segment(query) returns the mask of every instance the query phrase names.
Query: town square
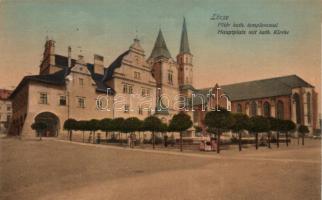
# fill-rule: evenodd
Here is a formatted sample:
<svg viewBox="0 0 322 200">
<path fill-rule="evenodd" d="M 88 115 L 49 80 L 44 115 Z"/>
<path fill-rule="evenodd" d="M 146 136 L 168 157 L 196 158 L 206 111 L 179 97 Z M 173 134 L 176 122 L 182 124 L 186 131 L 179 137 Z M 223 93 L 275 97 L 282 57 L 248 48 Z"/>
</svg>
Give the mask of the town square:
<svg viewBox="0 0 322 200">
<path fill-rule="evenodd" d="M 90 1 L 82 0 L 2 0 L 0 4 L 0 136 L 0 199 L 12 200 L 57 199 L 109 199 L 113 200 L 134 199 L 194 200 L 237 199 L 253 200 L 272 199 L 294 200 L 321 199 L 321 48 L 320 21 L 321 3 L 316 0 L 305 3 L 300 0 L 275 2 L 248 0 L 237 2 L 218 0 L 193 1 L 171 0 L 160 1 L 138 0 L 133 1 L 97 0 Z"/>
</svg>

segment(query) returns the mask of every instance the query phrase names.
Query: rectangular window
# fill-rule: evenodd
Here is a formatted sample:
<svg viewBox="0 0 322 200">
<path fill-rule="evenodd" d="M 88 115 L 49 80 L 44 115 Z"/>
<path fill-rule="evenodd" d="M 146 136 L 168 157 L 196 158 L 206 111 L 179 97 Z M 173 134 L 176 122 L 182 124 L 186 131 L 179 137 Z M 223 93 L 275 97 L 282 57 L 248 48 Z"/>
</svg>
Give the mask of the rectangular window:
<svg viewBox="0 0 322 200">
<path fill-rule="evenodd" d="M 78 107 L 81 108 L 85 108 L 85 98 L 83 97 L 78 97 Z"/>
<path fill-rule="evenodd" d="M 123 85 L 123 93 L 128 94 L 133 94 L 133 86 L 125 83 Z"/>
<path fill-rule="evenodd" d="M 128 89 L 127 91 L 127 84 L 123 84 L 123 93 L 127 93 Z"/>
<path fill-rule="evenodd" d="M 145 88 L 142 88 L 142 90 L 141 94 L 143 97 L 146 96 L 146 92 Z"/>
<path fill-rule="evenodd" d="M 146 96 L 150 96 L 150 89 L 147 89 L 146 92 Z"/>
<path fill-rule="evenodd" d="M 140 74 L 139 72 L 134 72 L 134 77 L 135 79 L 139 79 L 140 80 L 141 79 Z"/>
<path fill-rule="evenodd" d="M 48 98 L 47 93 L 43 92 L 41 92 L 40 95 L 40 99 L 39 103 L 42 104 L 48 104 Z"/>
<path fill-rule="evenodd" d="M 138 111 L 141 116 L 143 113 L 143 111 L 142 106 L 141 108 L 140 106 Z"/>
<path fill-rule="evenodd" d="M 7 105 L 7 111 L 11 111 L 11 106 L 9 105 Z"/>
<path fill-rule="evenodd" d="M 60 96 L 59 105 L 64 106 L 66 105 L 66 96 Z"/>
<path fill-rule="evenodd" d="M 126 104 L 124 106 L 124 113 L 129 113 L 129 106 L 130 105 Z"/>
<path fill-rule="evenodd" d="M 128 88 L 128 92 L 129 94 L 133 94 L 133 86 L 129 85 Z"/>
<path fill-rule="evenodd" d="M 84 86 L 84 79 L 83 78 L 79 78 L 79 84 L 80 86 Z"/>
</svg>

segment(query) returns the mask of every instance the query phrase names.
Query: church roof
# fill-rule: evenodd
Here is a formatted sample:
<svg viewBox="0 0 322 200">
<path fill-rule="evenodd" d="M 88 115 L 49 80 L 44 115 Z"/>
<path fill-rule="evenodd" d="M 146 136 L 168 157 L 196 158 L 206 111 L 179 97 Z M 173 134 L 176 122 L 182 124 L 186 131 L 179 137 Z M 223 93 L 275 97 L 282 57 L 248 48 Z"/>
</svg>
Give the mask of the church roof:
<svg viewBox="0 0 322 200">
<path fill-rule="evenodd" d="M 180 49 L 180 53 L 189 53 L 190 55 L 190 49 L 189 44 L 187 31 L 185 18 L 184 18 L 182 30 L 181 37 Z"/>
<path fill-rule="evenodd" d="M 292 94 L 292 89 L 300 87 L 314 87 L 296 75 L 290 75 L 286 76 L 266 79 L 238 83 L 226 85 L 221 86 L 225 94 L 227 94 L 232 101 L 250 99 L 255 99 L 259 98 L 279 96 Z"/>
<path fill-rule="evenodd" d="M 155 58 L 160 57 L 171 58 L 171 55 L 168 49 L 164 38 L 162 33 L 161 29 L 160 29 L 156 40 L 154 46 L 154 47 L 151 53 L 150 58 Z"/>
</svg>

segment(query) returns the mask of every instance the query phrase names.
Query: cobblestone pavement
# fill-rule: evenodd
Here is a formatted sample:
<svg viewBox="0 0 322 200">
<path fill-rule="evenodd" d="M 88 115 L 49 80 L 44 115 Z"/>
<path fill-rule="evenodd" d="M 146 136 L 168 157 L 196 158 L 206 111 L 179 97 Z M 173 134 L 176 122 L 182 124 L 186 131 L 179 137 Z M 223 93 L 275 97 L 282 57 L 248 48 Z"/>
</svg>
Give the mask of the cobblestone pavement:
<svg viewBox="0 0 322 200">
<path fill-rule="evenodd" d="M 320 199 L 321 190 L 320 141 L 307 139 L 305 146 L 298 145 L 294 142 L 288 147 L 282 145 L 278 150 L 274 145 L 272 149 L 261 148 L 257 151 L 253 148 L 249 147 L 240 152 L 233 148 L 224 151 L 220 154 L 191 151 L 181 153 L 176 150 L 169 151 L 146 149 L 129 149 L 105 145 L 84 144 L 65 141 L 49 140 L 38 141 L 34 140 L 20 140 L 9 138 L 0 138 L 0 168 L 0 199 L 92 199 L 109 199 L 113 200 L 124 199 L 189 199 L 193 200 L 236 199 Z"/>
</svg>

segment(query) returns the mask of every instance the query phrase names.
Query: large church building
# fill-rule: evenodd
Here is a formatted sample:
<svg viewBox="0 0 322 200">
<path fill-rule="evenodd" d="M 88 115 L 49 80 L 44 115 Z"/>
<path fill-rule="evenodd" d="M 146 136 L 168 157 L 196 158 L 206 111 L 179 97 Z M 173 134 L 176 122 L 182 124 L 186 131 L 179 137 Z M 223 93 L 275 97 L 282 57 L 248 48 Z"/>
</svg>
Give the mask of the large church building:
<svg viewBox="0 0 322 200">
<path fill-rule="evenodd" d="M 71 57 L 71 48 L 69 47 L 65 56 L 56 54 L 55 49 L 56 44 L 54 40 L 47 40 L 45 44 L 42 61 L 40 65 L 38 75 L 25 76 L 10 96 L 13 110 L 12 121 L 9 131 L 10 135 L 20 135 L 24 137 L 34 137 L 35 133 L 31 128 L 31 124 L 36 121 L 45 121 L 48 125 L 47 136 L 59 136 L 65 133 L 63 126 L 64 121 L 70 118 L 78 120 L 83 120 L 124 117 L 122 118 L 137 117 L 142 120 L 148 116 L 155 115 L 167 124 L 171 118 L 182 109 L 182 102 L 185 102 L 188 108 L 186 112 L 191 116 L 195 126 L 204 127 L 204 116 L 211 107 L 212 102 L 220 95 L 220 104 L 233 112 L 241 112 L 250 116 L 261 115 L 293 120 L 297 124 L 307 125 L 311 131 L 317 128 L 317 95 L 313 86 L 297 76 L 293 75 L 221 86 L 217 84 L 208 88 L 196 89 L 193 85 L 193 71 L 198 68 L 193 66 L 193 56 L 190 49 L 186 24 L 184 19 L 181 35 L 179 51 L 174 59 L 167 47 L 165 38 L 160 28 L 151 53 L 147 56 L 137 37 L 126 51 L 122 53 L 112 62 L 108 66 L 104 62 L 104 57 L 100 55 L 94 55 L 93 61 L 87 62 L 81 54 L 76 58 Z M 208 94 L 218 94 L 216 97 Z"/>
</svg>

